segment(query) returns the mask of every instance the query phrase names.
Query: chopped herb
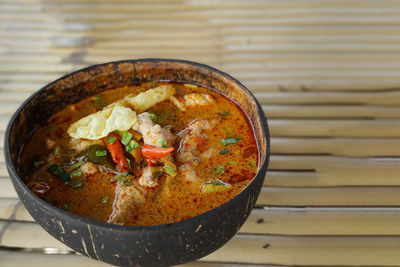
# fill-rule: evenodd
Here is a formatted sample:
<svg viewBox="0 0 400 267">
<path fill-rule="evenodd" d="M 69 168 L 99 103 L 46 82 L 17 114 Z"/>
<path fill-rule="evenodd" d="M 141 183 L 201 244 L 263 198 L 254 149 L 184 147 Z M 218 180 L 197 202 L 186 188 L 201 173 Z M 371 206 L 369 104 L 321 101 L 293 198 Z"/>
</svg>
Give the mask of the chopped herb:
<svg viewBox="0 0 400 267">
<path fill-rule="evenodd" d="M 231 128 L 229 127 L 225 127 L 223 128 L 225 132 L 229 134 L 233 134 L 233 132 Z"/>
<path fill-rule="evenodd" d="M 256 169 L 257 167 L 256 161 L 254 160 L 250 160 L 249 159 L 248 164 L 251 169 Z"/>
<path fill-rule="evenodd" d="M 48 130 L 52 132 L 53 131 L 57 129 L 57 126 L 53 125 L 49 126 Z"/>
<path fill-rule="evenodd" d="M 224 166 L 219 164 L 215 166 L 217 167 L 215 168 L 214 172 L 218 174 L 219 173 L 224 173 L 225 171 Z"/>
<path fill-rule="evenodd" d="M 125 146 L 128 145 L 131 140 L 133 136 L 129 131 L 126 131 L 123 136 L 121 141 Z"/>
<path fill-rule="evenodd" d="M 45 163 L 45 161 L 43 160 L 39 160 L 34 162 L 34 167 L 37 168 L 38 168 L 44 165 Z"/>
<path fill-rule="evenodd" d="M 120 134 L 120 131 L 118 130 L 114 130 L 113 132 L 118 135 Z"/>
<path fill-rule="evenodd" d="M 168 148 L 167 147 L 165 143 L 164 139 L 159 139 L 157 143 L 162 147 L 164 148 Z"/>
<path fill-rule="evenodd" d="M 242 139 L 239 135 L 235 135 L 235 138 L 239 141 Z"/>
<path fill-rule="evenodd" d="M 237 161 L 229 161 L 228 163 L 232 165 L 236 165 L 237 163 Z"/>
<path fill-rule="evenodd" d="M 107 195 L 103 197 L 101 201 L 103 204 L 107 203 L 109 199 L 109 196 Z"/>
<path fill-rule="evenodd" d="M 165 165 L 163 168 L 167 174 L 174 175 L 175 173 L 175 171 L 173 167 Z"/>
<path fill-rule="evenodd" d="M 126 176 L 128 175 L 128 172 L 121 172 L 121 175 Z"/>
<path fill-rule="evenodd" d="M 227 111 L 223 111 L 225 112 L 221 112 L 217 113 L 220 117 L 224 119 L 230 115 L 231 114 Z"/>
<path fill-rule="evenodd" d="M 71 165 L 70 169 L 75 169 L 79 167 L 84 163 L 82 162 L 76 162 L 78 163 L 73 163 L 75 164 Z"/>
<path fill-rule="evenodd" d="M 223 145 L 234 144 L 238 142 L 238 140 L 234 138 L 225 138 L 221 140 L 221 142 Z"/>
<path fill-rule="evenodd" d="M 111 136 L 107 136 L 106 141 L 106 142 L 111 145 L 118 139 L 115 137 Z"/>
<path fill-rule="evenodd" d="M 95 153 L 97 157 L 107 156 L 105 155 L 107 155 L 107 151 L 105 150 L 97 150 Z"/>
<path fill-rule="evenodd" d="M 74 177 L 81 177 L 82 174 L 80 169 L 78 169 L 76 170 L 72 172 L 71 171 L 71 176 Z"/>
<path fill-rule="evenodd" d="M 47 169 L 48 172 L 58 177 L 62 182 L 66 184 L 71 180 L 71 176 L 62 168 L 58 165 L 54 163 Z"/>
<path fill-rule="evenodd" d="M 67 211 L 71 208 L 70 207 L 68 203 L 64 203 L 62 207 L 62 208 Z"/>
<path fill-rule="evenodd" d="M 195 166 L 199 165 L 200 161 L 200 159 L 198 158 L 193 158 L 192 160 L 192 164 Z"/>
<path fill-rule="evenodd" d="M 225 149 L 227 148 L 220 150 L 220 154 L 224 155 L 228 153 L 229 151 L 229 149 Z"/>
<path fill-rule="evenodd" d="M 60 155 L 61 153 L 61 151 L 60 146 L 56 146 L 53 152 L 54 155 Z"/>
<path fill-rule="evenodd" d="M 148 113 L 149 118 L 155 123 L 157 123 L 157 115 L 152 113 Z"/>
<path fill-rule="evenodd" d="M 133 183 L 128 176 L 121 175 L 117 175 L 119 176 L 114 177 L 114 181 L 115 180 L 124 185 L 125 186 L 132 185 Z"/>
<path fill-rule="evenodd" d="M 139 148 L 140 148 L 140 147 L 137 141 L 133 140 L 130 141 L 132 142 L 128 143 L 130 144 L 126 146 L 126 150 L 128 153 L 134 149 Z"/>
<path fill-rule="evenodd" d="M 176 116 L 173 114 L 169 114 L 168 113 L 167 118 L 174 118 Z"/>
</svg>

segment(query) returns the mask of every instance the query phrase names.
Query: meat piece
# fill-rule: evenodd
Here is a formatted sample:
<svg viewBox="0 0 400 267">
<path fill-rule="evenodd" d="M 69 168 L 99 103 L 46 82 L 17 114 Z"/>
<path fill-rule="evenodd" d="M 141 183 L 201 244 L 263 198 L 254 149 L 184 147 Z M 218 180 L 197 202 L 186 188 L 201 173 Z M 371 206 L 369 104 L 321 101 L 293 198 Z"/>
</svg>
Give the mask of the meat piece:
<svg viewBox="0 0 400 267">
<path fill-rule="evenodd" d="M 87 162 L 83 164 L 80 169 L 83 174 L 87 174 L 88 175 L 97 173 L 99 171 L 95 164 L 94 164 L 90 162 Z"/>
<path fill-rule="evenodd" d="M 118 224 L 122 225 L 130 221 L 131 221 L 137 210 L 145 201 L 146 194 L 147 192 L 143 189 L 142 189 L 135 181 L 133 185 L 126 186 L 122 183 L 118 183 L 116 190 L 115 197 L 113 205 L 113 211 L 108 220 L 108 223 Z"/>
<path fill-rule="evenodd" d="M 170 97 L 170 101 L 178 108 L 183 111 L 187 110 L 185 109 L 187 108 L 197 106 L 204 106 L 211 105 L 215 103 L 215 101 L 211 95 L 207 94 L 192 93 L 186 95 L 179 99 L 173 96 Z"/>
<path fill-rule="evenodd" d="M 143 140 L 145 144 L 154 145 L 152 146 L 162 147 L 162 141 L 168 147 L 172 146 L 173 135 L 171 134 L 169 130 L 163 128 L 158 124 L 154 124 L 149 115 L 149 113 L 146 112 L 139 114 L 137 118 L 137 122 L 133 125 L 133 129 L 139 132 L 143 135 Z"/>
<path fill-rule="evenodd" d="M 149 165 L 148 167 L 144 168 L 141 176 L 138 181 L 141 186 L 153 188 L 159 186 L 159 184 L 158 180 L 153 177 L 153 174 Z"/>
<path fill-rule="evenodd" d="M 204 159 L 210 157 L 215 151 L 215 149 L 211 148 L 204 152 L 204 147 L 207 141 L 207 136 L 203 131 L 210 130 L 218 124 L 219 120 L 215 119 L 204 119 L 195 121 L 189 124 L 189 127 L 185 131 L 187 134 L 181 140 L 177 155 L 177 161 L 182 164 L 179 168 L 179 171 L 186 182 L 194 182 L 200 180 L 196 172 L 194 164 L 195 161 L 199 160 L 199 158 Z"/>
</svg>

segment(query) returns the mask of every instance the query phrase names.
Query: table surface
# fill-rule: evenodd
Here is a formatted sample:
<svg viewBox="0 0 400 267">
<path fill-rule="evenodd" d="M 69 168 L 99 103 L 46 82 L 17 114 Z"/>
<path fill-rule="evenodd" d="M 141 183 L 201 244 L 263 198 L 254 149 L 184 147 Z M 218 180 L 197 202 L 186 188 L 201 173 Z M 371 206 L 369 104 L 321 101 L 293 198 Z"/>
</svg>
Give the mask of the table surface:
<svg viewBox="0 0 400 267">
<path fill-rule="evenodd" d="M 11 115 L 27 97 L 47 83 L 67 73 L 92 64 L 123 59 L 154 57 L 187 59 L 208 64 L 229 73 L 243 82 L 258 98 L 269 120 L 271 135 L 272 152 L 269 170 L 255 209 L 237 235 L 217 252 L 185 266 L 290 265 L 303 266 L 316 265 L 365 266 L 369 265 L 392 266 L 400 265 L 400 89 L 400 1 L 321 1 L 309 0 L 287 1 L 243 1 L 228 0 L 212 1 L 154 0 L 78 1 L 0 0 L 0 138 L 4 139 L 4 132 Z M 104 264 L 75 253 L 49 235 L 32 219 L 18 199 L 6 170 L 1 141 L 0 166 L 0 266 L 106 266 Z"/>
</svg>

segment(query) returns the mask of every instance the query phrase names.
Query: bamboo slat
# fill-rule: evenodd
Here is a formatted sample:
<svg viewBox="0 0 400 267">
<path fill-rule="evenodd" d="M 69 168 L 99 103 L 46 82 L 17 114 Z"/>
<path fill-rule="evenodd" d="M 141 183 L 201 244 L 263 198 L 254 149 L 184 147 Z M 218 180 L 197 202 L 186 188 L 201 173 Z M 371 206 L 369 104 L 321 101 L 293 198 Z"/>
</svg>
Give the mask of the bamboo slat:
<svg viewBox="0 0 400 267">
<path fill-rule="evenodd" d="M 399 259 L 398 249 L 400 248 L 399 238 L 395 237 L 387 237 L 383 236 L 371 237 L 361 237 L 357 236 L 349 237 L 330 237 L 322 236 L 316 237 L 304 236 L 298 237 L 286 236 L 264 235 L 262 236 L 241 234 L 237 235 L 219 250 L 201 260 L 216 262 L 234 262 L 290 265 L 295 258 L 296 265 L 320 265 L 328 262 L 334 265 L 341 265 L 356 266 L 365 265 L 394 266 Z M 28 248 L 40 248 L 43 246 L 61 249 L 67 249 L 64 245 L 57 241 L 38 226 L 34 224 L 29 225 L 35 229 L 28 231 L 28 227 L 19 227 L 19 223 L 12 223 L 4 234 L 1 243 L 3 245 L 15 247 L 21 246 Z M 14 231 L 14 235 L 10 234 Z"/>
<path fill-rule="evenodd" d="M 332 208 L 328 209 L 318 208 L 266 208 L 262 209 L 256 208 L 252 212 L 249 218 L 238 233 L 259 234 L 290 235 L 336 235 L 340 236 L 349 235 L 371 236 L 380 235 L 400 235 L 400 229 L 398 222 L 400 215 L 400 210 L 397 208 Z M 33 218 L 29 214 L 23 205 L 15 206 L 20 202 L 16 199 L 0 199 L 0 220 L 7 220 L 13 213 L 13 220 L 31 222 L 33 222 Z M 30 226 L 30 224 L 26 224 L 20 223 L 21 227 Z"/>
</svg>

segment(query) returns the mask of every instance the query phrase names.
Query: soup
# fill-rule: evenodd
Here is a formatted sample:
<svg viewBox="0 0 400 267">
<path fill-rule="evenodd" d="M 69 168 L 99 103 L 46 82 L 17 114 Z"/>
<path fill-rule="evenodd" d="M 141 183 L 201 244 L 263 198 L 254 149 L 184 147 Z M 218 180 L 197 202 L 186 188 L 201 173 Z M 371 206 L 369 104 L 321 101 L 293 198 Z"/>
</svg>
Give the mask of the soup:
<svg viewBox="0 0 400 267">
<path fill-rule="evenodd" d="M 252 127 L 243 111 L 231 100 L 212 89 L 192 84 L 155 82 L 113 89 L 90 97 L 68 106 L 49 118 L 46 124 L 35 131 L 25 145 L 21 154 L 19 168 L 20 173 L 28 187 L 37 195 L 46 201 L 60 208 L 79 215 L 108 223 L 128 225 L 154 225 L 176 222 L 198 215 L 225 203 L 243 190 L 257 173 L 258 153 Z"/>
</svg>

